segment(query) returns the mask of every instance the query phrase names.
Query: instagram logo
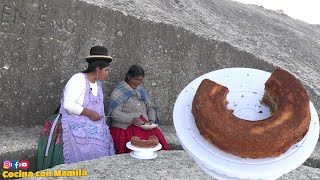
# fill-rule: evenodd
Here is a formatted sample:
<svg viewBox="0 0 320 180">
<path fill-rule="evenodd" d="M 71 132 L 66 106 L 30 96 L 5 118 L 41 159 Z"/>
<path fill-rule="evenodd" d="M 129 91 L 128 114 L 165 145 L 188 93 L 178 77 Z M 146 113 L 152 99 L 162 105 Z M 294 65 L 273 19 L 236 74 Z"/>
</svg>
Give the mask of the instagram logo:
<svg viewBox="0 0 320 180">
<path fill-rule="evenodd" d="M 20 168 L 23 169 L 28 169 L 29 168 L 29 164 L 28 160 L 21 160 L 20 163 Z"/>
<path fill-rule="evenodd" d="M 7 169 L 11 168 L 11 161 L 7 160 L 4 160 L 3 163 L 3 169 Z"/>
</svg>

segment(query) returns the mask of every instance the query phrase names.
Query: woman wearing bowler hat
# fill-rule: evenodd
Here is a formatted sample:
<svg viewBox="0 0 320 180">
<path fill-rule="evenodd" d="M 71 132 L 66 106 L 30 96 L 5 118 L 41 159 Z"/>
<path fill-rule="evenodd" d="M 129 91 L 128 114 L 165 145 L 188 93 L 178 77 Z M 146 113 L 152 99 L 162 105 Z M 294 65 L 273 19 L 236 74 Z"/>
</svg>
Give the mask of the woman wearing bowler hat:
<svg viewBox="0 0 320 180">
<path fill-rule="evenodd" d="M 90 56 L 86 58 L 88 65 L 87 69 L 80 73 L 75 74 L 70 78 L 65 87 L 63 97 L 61 101 L 61 105 L 60 112 L 62 116 L 61 120 L 63 132 L 63 154 L 65 163 L 73 163 L 85 160 L 95 159 L 104 156 L 114 155 L 114 150 L 113 141 L 109 131 L 109 128 L 105 121 L 104 100 L 101 82 L 108 76 L 110 70 L 109 65 L 112 60 L 112 57 L 108 55 L 108 49 L 102 46 L 95 46 L 90 49 Z"/>
<path fill-rule="evenodd" d="M 47 169 L 63 163 L 73 163 L 85 160 L 95 159 L 104 156 L 115 155 L 113 140 L 110 134 L 109 128 L 105 121 L 105 116 L 103 98 L 103 93 L 101 83 L 108 75 L 110 70 L 109 65 L 113 58 L 108 55 L 108 50 L 102 46 L 95 46 L 90 49 L 90 56 L 86 58 L 88 65 L 87 69 L 80 73 L 74 74 L 69 80 L 65 86 L 61 103 L 58 109 L 46 120 L 42 129 L 38 143 L 37 152 L 37 170 Z"/>
</svg>

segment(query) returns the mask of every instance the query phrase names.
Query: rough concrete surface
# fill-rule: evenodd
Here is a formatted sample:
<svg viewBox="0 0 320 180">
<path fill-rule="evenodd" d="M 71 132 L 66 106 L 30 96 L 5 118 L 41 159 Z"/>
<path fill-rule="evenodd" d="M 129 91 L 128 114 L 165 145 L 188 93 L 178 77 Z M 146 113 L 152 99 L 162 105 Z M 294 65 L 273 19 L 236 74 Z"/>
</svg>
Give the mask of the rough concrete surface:
<svg viewBox="0 0 320 180">
<path fill-rule="evenodd" d="M 320 170 L 320 145 L 319 140 L 312 154 L 311 155 L 304 164 L 305 165 L 312 167 L 318 168 L 319 172 Z"/>
<path fill-rule="evenodd" d="M 104 88 L 107 106 L 108 97 L 117 82 L 122 80 L 127 69 L 132 64 L 138 63 L 143 66 L 147 74 L 144 83 L 152 99 L 159 107 L 160 117 L 165 124 L 172 124 L 172 111 L 175 100 L 180 92 L 187 84 L 200 75 L 217 69 L 231 67 L 245 67 L 261 69 L 271 72 L 277 66 L 287 69 L 298 77 L 305 85 L 319 113 L 319 95 L 320 85 L 319 81 L 320 37 L 320 27 L 296 20 L 258 6 L 246 5 L 227 0 L 187 0 L 183 1 L 167 0 L 91 0 L 84 1 L 74 0 L 58 0 L 54 1 L 44 0 L 2 0 L 0 4 L 0 54 L 2 54 L 0 64 L 0 112 L 0 120 L 2 125 L 9 126 L 19 124 L 23 125 L 42 124 L 43 119 L 50 115 L 58 104 L 63 87 L 68 79 L 76 72 L 83 70 L 86 65 L 84 59 L 88 54 L 90 46 L 98 44 L 108 47 L 114 57 L 111 74 L 104 84 Z"/>
<path fill-rule="evenodd" d="M 199 180 L 210 179 L 214 179 L 205 173 L 197 166 L 186 152 L 181 150 L 176 150 L 172 151 L 160 151 L 157 158 L 153 160 L 139 160 L 132 158 L 127 154 L 118 155 L 110 157 L 104 157 L 99 159 L 80 162 L 76 164 L 65 164 L 57 166 L 51 169 L 43 170 L 53 174 L 54 170 L 73 170 L 77 169 L 87 170 L 89 176 L 75 177 L 45 177 L 23 178 L 21 179 L 56 179 L 54 180 L 63 179 L 116 179 L 135 179 L 139 180 L 150 179 L 162 179 L 166 180 L 173 179 L 195 179 Z M 302 180 L 309 179 L 315 180 L 320 178 L 320 172 L 318 169 L 305 166 L 302 166 L 279 178 L 278 180 Z"/>
<path fill-rule="evenodd" d="M 41 128 L 40 126 L 36 126 L 28 128 L 27 128 L 23 126 L 15 126 L 13 127 L 0 127 L 0 160 L 1 164 L 4 160 L 18 160 L 27 159 L 30 163 L 30 167 L 29 165 L 30 170 L 35 170 L 36 168 L 37 143 L 40 136 Z M 0 180 L 2 177 L 2 175 L 0 175 Z M 0 172 L 2 172 L 2 166 Z"/>
<path fill-rule="evenodd" d="M 186 151 L 181 151 L 182 148 L 177 139 L 175 129 L 171 126 L 159 126 L 171 148 L 177 151 L 169 152 L 164 151 L 159 153 L 159 157 L 154 161 L 140 161 L 130 158 L 129 155 L 118 155 L 111 158 L 107 157 L 96 160 L 89 161 L 68 165 L 61 165 L 54 168 L 54 169 L 71 170 L 78 168 L 83 168 L 89 171 L 89 176 L 80 178 L 81 179 L 145 179 L 147 176 L 147 179 L 211 179 L 200 170 L 195 163 L 188 157 Z M 40 126 L 29 128 L 23 128 L 23 126 L 16 127 L 0 128 L 0 142 L 2 149 L 0 149 L 0 163 L 4 160 L 14 160 L 29 159 L 29 171 L 35 171 L 36 165 L 36 148 L 41 128 Z M 289 180 L 293 179 L 302 180 L 315 180 L 320 178 L 319 161 L 320 163 L 320 148 L 318 143 L 317 147 L 309 159 L 305 163 L 289 173 L 283 176 L 278 180 Z M 77 177 L 69 177 L 63 179 L 80 179 Z M 142 171 L 146 172 L 143 174 L 136 173 Z M 132 164 L 139 162 L 136 166 Z M 166 176 L 167 170 L 169 174 Z M 50 179 L 58 179 L 56 177 Z M 33 179 L 40 179 L 38 177 Z"/>
<path fill-rule="evenodd" d="M 54 180 L 63 179 L 120 179 L 118 180 L 127 179 L 167 179 L 165 180 L 174 179 L 195 179 L 199 180 L 212 179 L 212 178 L 202 171 L 193 161 L 187 154 L 185 151 L 178 150 L 176 151 L 162 151 L 158 152 L 158 158 L 151 160 L 140 160 L 132 158 L 127 154 L 118 155 L 109 157 L 105 157 L 89 161 L 84 161 L 76 164 L 62 165 L 57 166 L 49 170 L 44 171 L 63 170 L 73 170 L 77 168 L 87 170 L 89 176 L 81 177 L 69 177 L 65 178 L 57 177 L 48 177 L 42 178 L 38 177 L 32 178 L 21 178 L 24 179 L 56 179 Z"/>
</svg>

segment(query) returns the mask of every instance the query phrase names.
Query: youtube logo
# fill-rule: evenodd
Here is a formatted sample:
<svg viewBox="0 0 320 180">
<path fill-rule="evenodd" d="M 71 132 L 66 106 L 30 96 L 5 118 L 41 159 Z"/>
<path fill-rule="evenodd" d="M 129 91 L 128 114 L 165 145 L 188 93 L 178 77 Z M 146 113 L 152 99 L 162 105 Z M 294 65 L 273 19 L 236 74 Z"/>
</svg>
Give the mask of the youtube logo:
<svg viewBox="0 0 320 180">
<path fill-rule="evenodd" d="M 21 160 L 20 163 L 20 169 L 28 169 L 29 168 L 29 164 L 28 160 Z"/>
</svg>

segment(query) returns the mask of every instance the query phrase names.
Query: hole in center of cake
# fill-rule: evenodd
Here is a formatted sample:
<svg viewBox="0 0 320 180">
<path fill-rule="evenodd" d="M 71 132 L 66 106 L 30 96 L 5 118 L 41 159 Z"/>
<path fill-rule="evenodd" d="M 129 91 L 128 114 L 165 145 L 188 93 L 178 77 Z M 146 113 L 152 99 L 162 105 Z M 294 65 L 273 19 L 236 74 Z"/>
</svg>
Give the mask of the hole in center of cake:
<svg viewBox="0 0 320 180">
<path fill-rule="evenodd" d="M 227 95 L 227 107 L 228 111 L 238 118 L 246 120 L 255 121 L 262 120 L 267 118 L 271 116 L 271 112 L 269 107 L 261 102 L 264 94 L 260 94 L 256 92 L 250 91 L 238 91 L 236 92 L 229 92 Z"/>
</svg>

